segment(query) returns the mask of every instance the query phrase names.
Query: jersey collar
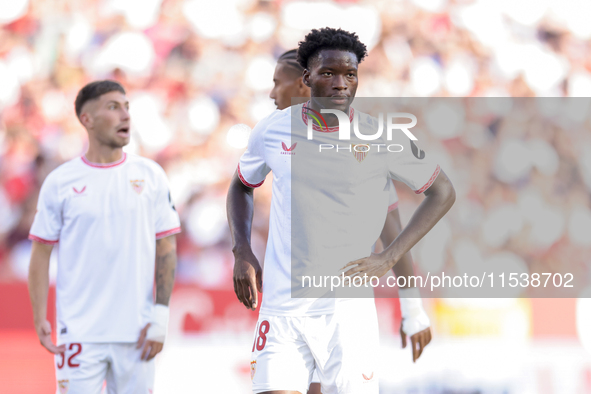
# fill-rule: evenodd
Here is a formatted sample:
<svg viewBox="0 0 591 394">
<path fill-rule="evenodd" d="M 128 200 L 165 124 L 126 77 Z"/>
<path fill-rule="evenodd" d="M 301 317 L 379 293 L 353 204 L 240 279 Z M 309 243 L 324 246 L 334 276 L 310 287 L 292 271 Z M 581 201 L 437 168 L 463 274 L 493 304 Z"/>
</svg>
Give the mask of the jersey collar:
<svg viewBox="0 0 591 394">
<path fill-rule="evenodd" d="M 126 159 L 126 154 L 124 151 L 121 159 L 115 162 L 109 163 L 94 163 L 89 161 L 85 156 L 85 155 L 81 156 L 82 161 L 87 165 L 94 168 L 103 168 L 101 169 L 112 168 L 118 166 L 124 163 Z"/>
<path fill-rule="evenodd" d="M 313 123 L 313 130 L 315 131 L 326 132 L 336 132 L 339 130 L 338 126 L 330 127 L 322 127 L 322 128 L 318 125 Z M 310 101 L 307 101 L 307 102 L 303 104 L 301 113 L 302 119 L 306 126 L 308 125 L 308 116 L 306 110 L 310 105 Z M 352 106 L 350 106 L 349 111 L 349 117 L 351 123 L 353 120 L 354 114 L 354 110 Z"/>
</svg>

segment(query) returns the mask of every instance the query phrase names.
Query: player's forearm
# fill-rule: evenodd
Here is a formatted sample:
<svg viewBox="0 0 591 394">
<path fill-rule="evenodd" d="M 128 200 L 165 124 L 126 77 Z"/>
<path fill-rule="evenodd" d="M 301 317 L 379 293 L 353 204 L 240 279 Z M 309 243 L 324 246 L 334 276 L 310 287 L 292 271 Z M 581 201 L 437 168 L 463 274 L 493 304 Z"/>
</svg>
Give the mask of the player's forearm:
<svg viewBox="0 0 591 394">
<path fill-rule="evenodd" d="M 156 304 L 160 304 L 168 306 L 171 294 L 173 289 L 176 266 L 177 262 L 176 245 L 176 239 L 175 234 L 167 237 L 157 240 L 156 253 Z"/>
<path fill-rule="evenodd" d="M 227 201 L 227 214 L 232 240 L 232 250 L 235 254 L 246 249 L 250 249 L 251 232 L 254 208 L 253 189 L 245 186 L 240 180 L 236 173 L 233 178 L 228 192 Z"/>
<path fill-rule="evenodd" d="M 49 285 L 49 265 L 52 246 L 46 245 L 33 241 L 29 270 L 28 283 L 30 299 L 32 306 L 34 318 L 34 323 L 36 327 L 47 319 L 47 305 Z"/>
<path fill-rule="evenodd" d="M 402 226 L 398 209 L 394 209 L 393 211 L 389 212 L 380 237 L 385 249 L 398 237 L 402 230 Z M 393 268 L 394 274 L 398 277 L 405 277 L 407 278 L 414 275 L 414 270 L 412 258 L 410 251 L 405 254 L 402 257 Z M 409 283 L 408 279 L 403 283 L 407 284 Z M 406 288 L 406 285 L 401 288 Z"/>
<path fill-rule="evenodd" d="M 450 181 L 443 171 L 442 171 L 429 189 L 425 193 L 426 197 L 416 210 L 408 224 L 392 244 L 389 245 L 383 252 L 388 260 L 392 261 L 392 266 L 402 259 L 402 256 L 409 252 L 411 248 L 431 230 L 435 225 L 448 211 L 455 201 L 455 191 Z"/>
</svg>

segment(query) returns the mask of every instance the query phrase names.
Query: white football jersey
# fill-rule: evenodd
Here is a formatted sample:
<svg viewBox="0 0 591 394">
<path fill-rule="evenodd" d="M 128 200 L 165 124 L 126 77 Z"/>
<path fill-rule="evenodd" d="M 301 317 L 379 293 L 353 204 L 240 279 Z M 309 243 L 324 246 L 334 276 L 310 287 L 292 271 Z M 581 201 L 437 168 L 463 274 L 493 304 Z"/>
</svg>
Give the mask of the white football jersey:
<svg viewBox="0 0 591 394">
<path fill-rule="evenodd" d="M 153 304 L 156 240 L 180 232 L 180 220 L 171 199 L 164 170 L 152 160 L 123 153 L 122 159 L 115 163 L 99 164 L 89 162 L 84 156 L 64 163 L 48 175 L 41 188 L 35 218 L 28 238 L 42 243 L 58 245 L 58 269 L 56 285 L 57 311 L 57 331 L 59 343 L 72 342 L 137 342 L 140 331 L 149 321 L 152 315 Z"/>
<path fill-rule="evenodd" d="M 327 286 L 304 286 L 303 276 L 321 278 L 327 275 L 340 276 L 342 267 L 349 262 L 368 256 L 383 227 L 388 207 L 396 208 L 389 193 L 393 186 L 390 178 L 402 181 L 417 193 L 422 193 L 433 183 L 440 171 L 439 166 L 425 157 L 424 153 L 401 132 L 395 135 L 391 141 L 377 140 L 383 147 L 364 152 L 349 141 L 339 141 L 338 128 L 317 128 L 312 141 L 308 140 L 306 133 L 308 118 L 304 111 L 307 103 L 273 113 L 258 123 L 251 133 L 247 150 L 240 159 L 238 173 L 243 183 L 250 187 L 260 187 L 269 171 L 273 172 L 272 198 L 268 240 L 263 273 L 263 298 L 261 313 L 273 315 L 313 315 L 334 313 L 335 303 L 349 296 L 344 293 L 326 292 Z M 356 115 L 361 129 L 374 129 L 374 119 L 365 114 L 356 114 L 351 107 L 350 120 Z M 386 145 L 395 144 L 404 149 L 396 153 L 386 151 Z M 339 149 L 319 150 L 319 144 L 339 146 Z M 371 296 L 374 289 L 370 288 L 353 296 Z"/>
<path fill-rule="evenodd" d="M 399 202 L 399 200 L 393 180 L 389 185 L 389 192 L 388 197 L 389 195 L 388 206 L 388 213 L 398 208 Z"/>
</svg>

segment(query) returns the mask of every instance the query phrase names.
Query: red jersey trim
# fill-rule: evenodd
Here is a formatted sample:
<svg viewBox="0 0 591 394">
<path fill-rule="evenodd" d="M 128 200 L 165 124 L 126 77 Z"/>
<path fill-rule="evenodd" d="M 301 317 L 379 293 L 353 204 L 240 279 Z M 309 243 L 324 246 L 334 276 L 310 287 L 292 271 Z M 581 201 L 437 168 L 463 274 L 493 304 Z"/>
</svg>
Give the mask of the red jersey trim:
<svg viewBox="0 0 591 394">
<path fill-rule="evenodd" d="M 439 165 L 437 165 L 437 167 L 435 171 L 429 180 L 423 187 L 416 191 L 415 192 L 416 194 L 420 194 L 426 191 L 433 183 L 439 174 L 441 170 Z"/>
<path fill-rule="evenodd" d="M 392 204 L 388 207 L 388 213 L 398 208 L 399 203 L 398 201 Z"/>
<path fill-rule="evenodd" d="M 180 233 L 181 231 L 181 227 L 177 227 L 169 230 L 157 233 L 156 234 L 156 238 L 157 240 L 171 235 Z"/>
<path fill-rule="evenodd" d="M 315 131 L 326 132 L 336 132 L 339 130 L 338 126 L 330 127 L 326 129 L 321 129 L 317 124 L 313 124 L 313 130 Z M 301 113 L 302 119 L 306 126 L 308 125 L 308 118 L 307 114 L 305 110 L 309 105 L 310 101 L 307 102 L 302 105 L 302 111 Z M 349 111 L 349 117 L 351 123 L 353 121 L 354 113 L 354 108 L 350 106 Z"/>
<path fill-rule="evenodd" d="M 32 234 L 29 234 L 28 239 L 39 242 L 40 243 L 48 245 L 54 245 L 60 241 L 58 240 L 53 240 L 55 241 L 49 240 L 47 240 L 36 236 Z"/>
<path fill-rule="evenodd" d="M 126 154 L 124 151 L 122 157 L 120 160 L 112 163 L 95 163 L 91 162 L 86 159 L 85 155 L 81 156 L 82 161 L 89 166 L 95 168 L 101 168 L 103 169 L 115 167 L 120 165 L 124 163 L 126 159 Z"/>
<path fill-rule="evenodd" d="M 246 181 L 241 172 L 240 168 L 240 164 L 238 164 L 237 171 L 240 179 L 244 185 L 252 188 L 256 188 L 261 186 L 264 182 L 264 180 L 257 184 L 251 184 Z"/>
</svg>

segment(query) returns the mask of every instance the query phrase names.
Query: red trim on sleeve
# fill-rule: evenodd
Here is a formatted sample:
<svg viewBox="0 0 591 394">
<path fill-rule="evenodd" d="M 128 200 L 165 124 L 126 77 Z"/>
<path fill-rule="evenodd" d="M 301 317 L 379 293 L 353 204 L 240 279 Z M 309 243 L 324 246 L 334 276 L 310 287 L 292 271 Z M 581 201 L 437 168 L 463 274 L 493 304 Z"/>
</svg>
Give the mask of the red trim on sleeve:
<svg viewBox="0 0 591 394">
<path fill-rule="evenodd" d="M 156 234 L 156 239 L 159 239 L 164 238 L 170 235 L 176 234 L 181 232 L 181 227 L 177 227 L 169 230 L 157 233 Z"/>
<path fill-rule="evenodd" d="M 122 157 L 120 160 L 112 163 L 95 163 L 91 162 L 86 159 L 85 155 L 81 156 L 82 161 L 86 164 L 94 168 L 98 168 L 105 169 L 115 167 L 124 163 L 126 159 L 126 154 L 124 151 Z"/>
<path fill-rule="evenodd" d="M 398 208 L 399 203 L 397 200 L 395 203 L 391 204 L 388 208 L 388 213 Z"/>
<path fill-rule="evenodd" d="M 423 187 L 416 191 L 415 192 L 416 194 L 420 194 L 426 191 L 433 183 L 439 174 L 441 169 L 439 165 L 437 165 L 437 167 L 435 171 L 429 180 Z"/>
<path fill-rule="evenodd" d="M 238 164 L 237 171 L 240 179 L 244 185 L 252 188 L 256 188 L 261 186 L 264 182 L 264 180 L 257 184 L 251 184 L 246 181 L 242 174 L 240 170 L 240 164 Z"/>
<path fill-rule="evenodd" d="M 48 245 L 54 245 L 60 241 L 58 240 L 53 240 L 55 241 L 49 240 L 47 240 L 36 236 L 32 234 L 29 234 L 28 239 L 42 243 Z"/>
</svg>

